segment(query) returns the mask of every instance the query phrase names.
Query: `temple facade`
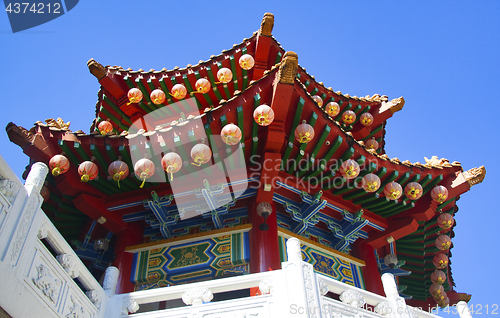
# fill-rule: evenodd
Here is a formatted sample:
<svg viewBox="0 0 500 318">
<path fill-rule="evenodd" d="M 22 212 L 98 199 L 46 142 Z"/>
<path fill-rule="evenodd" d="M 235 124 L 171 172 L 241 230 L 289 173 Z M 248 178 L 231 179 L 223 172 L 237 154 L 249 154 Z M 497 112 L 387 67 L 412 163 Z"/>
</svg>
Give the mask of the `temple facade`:
<svg viewBox="0 0 500 318">
<path fill-rule="evenodd" d="M 10 122 L 5 129 L 11 141 L 19 146 L 31 161 L 24 175 L 27 183 L 23 186 L 3 162 L 1 173 L 0 264 L 19 287 L 23 294 L 33 292 L 50 317 L 111 317 L 131 314 L 158 317 L 192 314 L 209 317 L 268 316 L 289 312 L 290 316 L 333 317 L 337 310 L 354 307 L 367 317 L 428 316 L 431 308 L 458 304 L 465 318 L 470 295 L 456 291 L 449 260 L 458 198 L 485 178 L 485 166 L 464 170 L 460 163 L 437 157 L 425 158 L 425 163 L 390 158 L 384 153 L 386 122 L 405 105 L 404 97 L 391 99 L 383 95 L 351 96 L 322 85 L 299 64 L 298 54 L 284 49 L 272 35 L 274 16 L 266 12 L 257 33 L 208 60 L 182 68 L 143 71 L 103 65 L 91 58 L 86 65 L 100 84 L 95 117 L 91 122 L 90 132 L 71 131 L 69 121 L 49 119 L 28 129 Z M 0 300 L 0 306 L 13 317 L 12 310 L 29 313 Z M 421 308 L 419 313 L 394 313 L 402 308 Z M 196 306 L 196 311 L 182 311 L 184 305 Z M 15 294 L 7 297 L 16 303 Z"/>
</svg>

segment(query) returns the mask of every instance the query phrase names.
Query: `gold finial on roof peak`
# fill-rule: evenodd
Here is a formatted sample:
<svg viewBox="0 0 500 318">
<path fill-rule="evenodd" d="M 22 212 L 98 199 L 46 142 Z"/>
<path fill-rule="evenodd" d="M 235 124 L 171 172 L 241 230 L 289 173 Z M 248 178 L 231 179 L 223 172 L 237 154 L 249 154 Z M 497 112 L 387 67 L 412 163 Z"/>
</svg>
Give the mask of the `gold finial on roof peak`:
<svg viewBox="0 0 500 318">
<path fill-rule="evenodd" d="M 106 76 L 106 68 L 92 58 L 87 62 L 87 65 L 91 74 L 92 74 L 99 80 L 100 80 Z"/>
<path fill-rule="evenodd" d="M 469 170 L 465 172 L 463 172 L 463 175 L 471 188 L 472 186 L 480 183 L 484 180 L 486 172 L 484 165 L 478 168 L 476 167 Z"/>
<path fill-rule="evenodd" d="M 261 25 L 259 32 L 259 35 L 267 36 L 271 36 L 274 24 L 274 15 L 271 13 L 265 13 L 262 20 Z"/>
<path fill-rule="evenodd" d="M 280 64 L 279 69 L 278 76 L 280 83 L 290 84 L 294 85 L 294 80 L 296 76 L 298 67 L 298 56 L 295 52 L 287 51 L 284 55 L 282 62 Z"/>
</svg>

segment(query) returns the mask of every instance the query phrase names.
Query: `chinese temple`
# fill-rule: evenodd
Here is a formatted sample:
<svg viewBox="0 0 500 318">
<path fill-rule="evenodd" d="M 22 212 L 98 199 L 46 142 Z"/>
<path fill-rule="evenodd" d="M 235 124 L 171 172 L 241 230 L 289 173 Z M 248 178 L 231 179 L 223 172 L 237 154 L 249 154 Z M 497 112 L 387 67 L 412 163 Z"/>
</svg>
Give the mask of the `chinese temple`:
<svg viewBox="0 0 500 318">
<path fill-rule="evenodd" d="M 437 157 L 425 158 L 425 163 L 390 158 L 384 151 L 386 123 L 405 105 L 404 97 L 390 98 L 383 95 L 351 96 L 325 86 L 299 64 L 299 54 L 285 50 L 273 36 L 274 15 L 266 13 L 257 32 L 220 54 L 182 68 L 143 71 L 102 64 L 92 59 L 86 64 L 100 86 L 89 132 L 70 130 L 70 123 L 60 119 L 49 119 L 26 129 L 11 122 L 5 127 L 9 138 L 31 159 L 25 177 L 35 162 L 45 163 L 50 170 L 41 192 L 43 199 L 42 209 L 95 278 L 100 280 L 109 265 L 116 266 L 120 271 L 117 294 L 277 270 L 287 261 L 286 243 L 291 237 L 300 240 L 302 260 L 312 265 L 316 273 L 376 294 L 384 295 L 381 274 L 390 273 L 396 277 L 399 295 L 412 307 L 444 306 L 470 300 L 470 295 L 456 291 L 450 261 L 458 199 L 473 186 L 483 181 L 486 172 L 484 166 L 465 170 L 460 163 Z M 241 291 L 242 296 L 256 296 L 259 289 Z"/>
</svg>

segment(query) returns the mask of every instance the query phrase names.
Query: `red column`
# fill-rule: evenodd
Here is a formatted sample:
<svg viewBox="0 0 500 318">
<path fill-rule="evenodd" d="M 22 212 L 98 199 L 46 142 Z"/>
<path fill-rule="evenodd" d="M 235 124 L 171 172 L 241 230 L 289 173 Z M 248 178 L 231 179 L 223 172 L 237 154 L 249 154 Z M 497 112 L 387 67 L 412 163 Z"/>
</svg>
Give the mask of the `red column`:
<svg viewBox="0 0 500 318">
<path fill-rule="evenodd" d="M 257 203 L 255 203 L 251 210 L 252 226 L 250 233 L 250 273 L 256 273 L 269 271 L 269 268 L 273 270 L 281 269 L 281 263 L 279 253 L 278 237 L 277 220 L 275 207 L 272 203 L 273 211 L 267 219 L 267 223 L 270 228 L 266 231 L 261 231 L 258 226 L 264 222 L 264 218 L 257 215 L 256 209 Z"/>
<path fill-rule="evenodd" d="M 115 254 L 116 256 L 113 265 L 119 269 L 120 273 L 119 275 L 116 293 L 118 294 L 127 293 L 134 291 L 134 283 L 130 281 L 133 261 L 133 253 L 125 252 L 125 248 L 132 245 L 143 243 L 143 228 L 134 224 L 130 224 L 128 228 L 118 233 L 117 242 L 115 248 Z"/>
<path fill-rule="evenodd" d="M 366 265 L 362 267 L 362 272 L 364 280 L 365 285 L 365 289 L 369 291 L 380 295 L 385 296 L 382 283 L 374 250 L 371 246 L 360 241 L 354 242 L 353 251 L 354 256 L 363 260 Z"/>
</svg>

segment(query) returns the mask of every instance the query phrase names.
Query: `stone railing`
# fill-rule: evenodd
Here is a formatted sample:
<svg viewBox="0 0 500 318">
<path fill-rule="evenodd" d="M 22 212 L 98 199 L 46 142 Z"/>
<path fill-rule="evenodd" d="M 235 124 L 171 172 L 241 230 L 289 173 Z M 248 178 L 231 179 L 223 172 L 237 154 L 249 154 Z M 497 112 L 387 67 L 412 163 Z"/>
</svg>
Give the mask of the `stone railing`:
<svg viewBox="0 0 500 318">
<path fill-rule="evenodd" d="M 268 272 L 162 288 L 125 294 L 110 296 L 105 317 L 116 318 L 135 317 L 139 318 L 182 317 L 199 317 L 214 318 L 237 317 L 305 317 L 313 318 L 330 317 L 382 318 L 439 317 L 425 310 L 407 306 L 404 299 L 399 296 L 394 278 L 391 274 L 383 274 L 382 279 L 387 298 L 340 282 L 314 272 L 313 266 L 302 261 L 299 240 L 291 237 L 287 242 L 287 250 L 288 262 L 282 263 L 282 269 Z M 253 288 L 260 288 L 260 295 L 216 302 L 211 302 L 214 294 Z M 165 307 L 174 307 L 177 303 L 177 308 L 141 312 L 140 307 L 163 302 Z"/>
<path fill-rule="evenodd" d="M 102 309 L 106 299 L 104 290 L 82 263 L 71 247 L 65 240 L 40 208 L 43 200 L 40 194 L 48 169 L 45 164 L 36 163 L 32 166 L 24 187 L 0 156 L 0 282 L 0 306 L 13 317 L 68 317 L 91 318 L 104 317 Z M 79 281 L 81 289 L 74 279 Z"/>
</svg>

